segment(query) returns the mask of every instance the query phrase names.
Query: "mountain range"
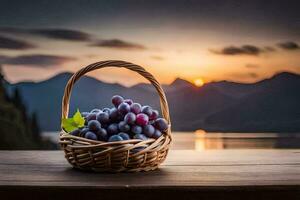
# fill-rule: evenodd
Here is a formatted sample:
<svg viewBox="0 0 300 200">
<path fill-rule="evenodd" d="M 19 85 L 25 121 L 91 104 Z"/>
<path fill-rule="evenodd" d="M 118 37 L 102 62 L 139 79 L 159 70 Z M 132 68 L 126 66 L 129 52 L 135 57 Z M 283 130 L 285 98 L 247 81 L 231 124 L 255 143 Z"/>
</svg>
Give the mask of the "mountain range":
<svg viewBox="0 0 300 200">
<path fill-rule="evenodd" d="M 201 87 L 196 87 L 191 83 L 179 78 L 169 85 L 163 85 L 169 103 L 172 125 L 172 130 L 181 131 L 193 131 L 199 129 L 203 129 L 207 131 L 236 132 L 300 132 L 300 75 L 287 72 L 283 72 L 277 74 L 270 78 L 252 84 L 238 83 L 226 81 L 213 82 L 208 83 Z M 118 94 L 130 99 L 150 105 L 155 108 L 159 108 L 159 100 L 154 88 L 149 84 L 138 84 L 131 87 L 126 87 L 119 84 L 106 83 L 91 77 L 85 76 L 78 81 L 75 86 L 71 97 L 70 108 L 71 114 L 78 108 L 82 111 L 86 111 L 97 108 L 111 107 L 110 99 L 113 95 Z M 30 112 L 36 112 L 39 120 L 40 125 L 43 131 L 55 131 L 60 130 L 61 101 L 65 85 L 72 74 L 68 73 L 61 73 L 47 80 L 39 82 L 22 82 L 7 85 L 8 91 L 12 92 L 14 88 L 18 87 L 27 106 Z"/>
</svg>

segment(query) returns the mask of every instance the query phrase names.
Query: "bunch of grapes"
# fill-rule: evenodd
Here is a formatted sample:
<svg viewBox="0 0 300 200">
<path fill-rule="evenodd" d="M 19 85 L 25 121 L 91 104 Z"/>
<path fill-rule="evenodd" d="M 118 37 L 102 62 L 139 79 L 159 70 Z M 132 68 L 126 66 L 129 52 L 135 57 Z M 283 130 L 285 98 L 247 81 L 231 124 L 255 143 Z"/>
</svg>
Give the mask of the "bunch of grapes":
<svg viewBox="0 0 300 200">
<path fill-rule="evenodd" d="M 74 130 L 69 134 L 76 136 L 84 137 L 88 139 L 95 140 L 112 142 L 133 139 L 147 140 L 148 138 L 152 138 L 156 139 L 160 137 L 164 131 L 168 130 L 168 125 L 167 121 L 163 118 L 159 118 L 159 112 L 153 109 L 149 106 L 142 106 L 141 104 L 134 102 L 130 99 L 125 99 L 118 95 L 112 96 L 112 104 L 115 106 L 111 108 L 98 109 L 94 109 L 90 112 L 83 112 L 81 113 L 85 120 L 85 125 L 83 128 Z"/>
</svg>

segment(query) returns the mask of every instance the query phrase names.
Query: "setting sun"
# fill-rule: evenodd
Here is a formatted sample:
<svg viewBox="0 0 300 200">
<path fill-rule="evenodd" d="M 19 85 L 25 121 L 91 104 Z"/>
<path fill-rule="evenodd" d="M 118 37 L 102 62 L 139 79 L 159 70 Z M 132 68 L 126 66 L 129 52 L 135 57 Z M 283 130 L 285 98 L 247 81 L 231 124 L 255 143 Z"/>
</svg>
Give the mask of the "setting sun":
<svg viewBox="0 0 300 200">
<path fill-rule="evenodd" d="M 195 86 L 200 87 L 204 85 L 204 80 L 200 78 L 198 78 L 194 80 L 194 82 Z"/>
</svg>

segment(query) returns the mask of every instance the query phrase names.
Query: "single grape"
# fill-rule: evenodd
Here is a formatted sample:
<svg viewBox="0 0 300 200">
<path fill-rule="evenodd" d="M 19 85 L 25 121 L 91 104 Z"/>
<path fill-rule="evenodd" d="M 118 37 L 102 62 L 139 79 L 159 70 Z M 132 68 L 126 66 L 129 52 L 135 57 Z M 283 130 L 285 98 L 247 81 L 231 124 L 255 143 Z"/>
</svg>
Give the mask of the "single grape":
<svg viewBox="0 0 300 200">
<path fill-rule="evenodd" d="M 142 113 L 146 114 L 149 118 L 152 114 L 152 112 L 153 112 L 151 107 L 149 106 L 143 106 L 142 109 Z"/>
<path fill-rule="evenodd" d="M 124 100 L 123 97 L 122 97 L 118 95 L 114 95 L 111 100 L 113 105 L 117 108 Z"/>
<path fill-rule="evenodd" d="M 138 103 L 133 103 L 130 107 L 130 111 L 134 113 L 135 114 L 139 114 L 141 112 L 142 106 Z"/>
<path fill-rule="evenodd" d="M 142 126 L 143 126 L 147 125 L 149 121 L 149 117 L 145 114 L 143 113 L 141 113 L 137 115 L 136 118 L 136 124 Z"/>
<path fill-rule="evenodd" d="M 143 128 L 143 134 L 144 134 L 148 137 L 152 137 L 155 131 L 155 128 L 151 125 L 145 125 Z"/>
<path fill-rule="evenodd" d="M 110 121 L 114 122 L 118 120 L 118 118 L 119 114 L 117 109 L 116 108 L 112 108 L 111 110 L 110 108 L 110 114 L 109 115 Z"/>
<path fill-rule="evenodd" d="M 107 132 L 104 128 L 100 128 L 96 133 L 98 140 L 103 141 L 107 141 L 107 136 L 108 138 Z"/>
<path fill-rule="evenodd" d="M 157 130 L 156 128 L 155 131 L 153 135 L 152 134 L 152 138 L 158 139 L 162 134 L 161 131 Z"/>
<path fill-rule="evenodd" d="M 86 118 L 90 113 L 88 112 L 81 112 L 82 117 Z"/>
<path fill-rule="evenodd" d="M 113 135 L 109 138 L 108 142 L 122 141 L 123 139 L 121 136 L 117 135 Z"/>
<path fill-rule="evenodd" d="M 90 131 L 85 134 L 85 138 L 93 140 L 97 140 L 97 135 L 94 133 Z"/>
<path fill-rule="evenodd" d="M 166 131 L 168 128 L 168 122 L 163 118 L 159 118 L 155 120 L 155 126 L 158 130 L 162 131 Z"/>
<path fill-rule="evenodd" d="M 112 123 L 114 124 L 110 124 L 107 128 L 107 132 L 109 136 L 117 134 L 119 132 L 118 128 L 118 124 L 116 123 Z"/>
<path fill-rule="evenodd" d="M 148 139 L 145 135 L 141 134 L 135 134 L 133 138 L 135 139 L 146 140 Z"/>
<path fill-rule="evenodd" d="M 142 132 L 142 127 L 137 125 L 135 125 L 131 127 L 131 132 L 135 134 L 141 134 Z"/>
<path fill-rule="evenodd" d="M 160 113 L 156 110 L 152 110 L 152 115 L 148 118 L 151 120 L 156 120 L 158 118 L 159 114 Z"/>
<path fill-rule="evenodd" d="M 85 137 L 85 135 L 88 131 L 89 133 L 89 129 L 85 127 L 86 128 L 81 129 L 80 134 L 79 136 L 84 137 Z"/>
<path fill-rule="evenodd" d="M 128 132 L 130 130 L 130 126 L 124 121 L 120 121 L 122 122 L 119 122 L 118 127 L 121 132 Z"/>
<path fill-rule="evenodd" d="M 118 134 L 121 138 L 122 137 L 123 140 L 129 140 L 130 138 L 128 134 L 123 132 L 121 132 Z"/>
<path fill-rule="evenodd" d="M 88 127 L 90 131 L 97 131 L 101 128 L 101 124 L 96 120 L 92 120 L 88 122 Z"/>
<path fill-rule="evenodd" d="M 105 108 L 101 111 L 108 113 L 109 115 L 110 111 L 110 108 Z"/>
<path fill-rule="evenodd" d="M 134 124 L 136 120 L 136 115 L 134 113 L 130 112 L 126 114 L 124 118 L 124 121 L 128 124 Z"/>
<path fill-rule="evenodd" d="M 86 117 L 86 121 L 96 120 L 96 113 L 91 113 Z"/>
<path fill-rule="evenodd" d="M 102 124 L 106 124 L 110 122 L 109 115 L 107 112 L 101 112 L 97 114 L 96 119 Z"/>
<path fill-rule="evenodd" d="M 125 99 L 124 102 L 130 105 L 134 104 L 132 103 L 134 102 L 130 99 Z"/>
<path fill-rule="evenodd" d="M 81 132 L 81 130 L 80 129 L 76 129 L 72 131 L 68 134 L 70 134 L 74 136 L 79 136 Z"/>
<path fill-rule="evenodd" d="M 122 103 L 118 106 L 118 112 L 125 115 L 126 114 L 130 111 L 130 107 L 129 104 L 128 104 L 124 102 Z"/>
<path fill-rule="evenodd" d="M 92 113 L 96 113 L 96 114 L 100 112 L 103 112 L 99 109 L 94 109 L 90 112 Z"/>
</svg>

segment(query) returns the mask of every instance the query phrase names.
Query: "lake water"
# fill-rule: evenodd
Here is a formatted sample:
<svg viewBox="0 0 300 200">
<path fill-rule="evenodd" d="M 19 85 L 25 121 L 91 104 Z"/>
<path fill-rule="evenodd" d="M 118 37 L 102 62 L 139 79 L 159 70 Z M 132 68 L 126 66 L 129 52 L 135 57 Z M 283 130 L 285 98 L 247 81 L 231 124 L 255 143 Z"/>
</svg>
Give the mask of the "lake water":
<svg viewBox="0 0 300 200">
<path fill-rule="evenodd" d="M 196 132 L 173 132 L 173 138 L 172 149 L 185 149 L 201 151 L 212 149 L 300 149 L 300 133 L 208 133 L 200 131 Z M 44 132 L 42 137 L 48 138 L 53 141 L 57 143 L 58 137 L 59 132 Z"/>
</svg>

